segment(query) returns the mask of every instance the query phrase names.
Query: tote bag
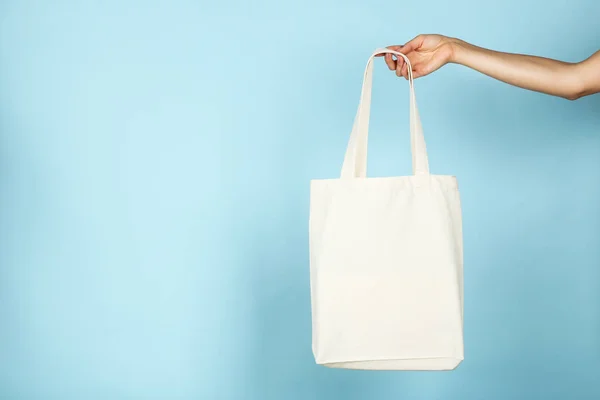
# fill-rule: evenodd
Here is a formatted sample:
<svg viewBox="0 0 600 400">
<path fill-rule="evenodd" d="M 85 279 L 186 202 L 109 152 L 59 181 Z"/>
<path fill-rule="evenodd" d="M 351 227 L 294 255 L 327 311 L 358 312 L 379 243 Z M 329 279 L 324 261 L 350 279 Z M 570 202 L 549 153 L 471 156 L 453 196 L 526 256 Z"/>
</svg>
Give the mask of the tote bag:
<svg viewBox="0 0 600 400">
<path fill-rule="evenodd" d="M 425 143 L 416 103 L 411 64 L 403 54 L 387 49 L 379 49 L 367 61 L 360 101 L 339 179 L 311 180 L 309 234 L 313 353 L 317 364 L 338 368 L 380 370 L 453 370 L 463 359 L 463 255 L 461 209 L 456 177 L 430 174 Z M 410 129 L 413 175 L 404 177 L 366 178 L 366 156 L 374 55 L 391 52 L 408 63 L 410 103 Z"/>
</svg>

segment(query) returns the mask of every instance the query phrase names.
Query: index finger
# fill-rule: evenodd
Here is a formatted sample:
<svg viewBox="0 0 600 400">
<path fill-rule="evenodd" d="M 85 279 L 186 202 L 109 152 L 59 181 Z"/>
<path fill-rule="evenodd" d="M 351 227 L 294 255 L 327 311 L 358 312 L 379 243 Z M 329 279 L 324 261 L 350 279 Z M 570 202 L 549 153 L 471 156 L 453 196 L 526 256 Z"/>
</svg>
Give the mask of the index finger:
<svg viewBox="0 0 600 400">
<path fill-rule="evenodd" d="M 397 57 L 397 60 L 394 60 L 393 55 L 390 53 L 379 53 L 381 54 L 376 54 L 376 58 L 377 57 L 385 56 L 385 62 L 390 70 L 396 70 L 397 68 L 402 66 L 403 62 L 400 57 Z M 404 46 L 400 45 L 396 45 L 392 46 L 388 46 L 387 49 L 388 49 L 399 52 L 402 47 Z"/>
<path fill-rule="evenodd" d="M 401 45 L 395 45 L 391 46 L 387 46 L 386 48 L 392 50 L 399 52 L 400 52 L 400 48 L 401 49 L 405 46 Z M 380 53 L 375 55 L 377 57 L 379 57 L 385 56 L 391 53 Z"/>
</svg>

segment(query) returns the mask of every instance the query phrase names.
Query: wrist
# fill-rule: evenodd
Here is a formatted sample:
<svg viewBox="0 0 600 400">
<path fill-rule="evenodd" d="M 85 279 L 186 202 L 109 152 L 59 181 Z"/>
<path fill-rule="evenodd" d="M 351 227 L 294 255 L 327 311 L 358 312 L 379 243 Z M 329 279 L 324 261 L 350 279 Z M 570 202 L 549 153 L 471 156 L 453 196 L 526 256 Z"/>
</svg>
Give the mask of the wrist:
<svg viewBox="0 0 600 400">
<path fill-rule="evenodd" d="M 468 44 L 460 39 L 452 38 L 448 38 L 447 44 L 450 50 L 450 54 L 448 62 L 451 63 L 460 64 L 463 62 L 465 54 Z"/>
</svg>

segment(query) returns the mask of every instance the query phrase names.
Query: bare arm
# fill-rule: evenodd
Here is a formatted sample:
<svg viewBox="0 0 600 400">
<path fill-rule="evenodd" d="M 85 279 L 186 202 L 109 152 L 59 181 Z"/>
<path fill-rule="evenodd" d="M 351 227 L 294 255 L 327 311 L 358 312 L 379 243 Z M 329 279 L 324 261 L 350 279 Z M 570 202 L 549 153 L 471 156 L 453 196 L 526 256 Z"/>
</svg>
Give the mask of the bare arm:
<svg viewBox="0 0 600 400">
<path fill-rule="evenodd" d="M 413 72 L 416 77 L 424 76 L 438 69 L 447 63 L 454 63 L 464 65 L 496 79 L 512 85 L 527 89 L 574 100 L 584 96 L 600 92 L 600 50 L 585 60 L 577 63 L 570 63 L 534 56 L 499 52 L 478 47 L 463 41 L 438 35 L 420 35 L 403 46 L 389 46 L 407 55 L 413 66 Z M 390 55 L 386 55 L 386 64 L 400 76 L 407 76 L 406 66 L 403 60 L 395 60 Z"/>
</svg>

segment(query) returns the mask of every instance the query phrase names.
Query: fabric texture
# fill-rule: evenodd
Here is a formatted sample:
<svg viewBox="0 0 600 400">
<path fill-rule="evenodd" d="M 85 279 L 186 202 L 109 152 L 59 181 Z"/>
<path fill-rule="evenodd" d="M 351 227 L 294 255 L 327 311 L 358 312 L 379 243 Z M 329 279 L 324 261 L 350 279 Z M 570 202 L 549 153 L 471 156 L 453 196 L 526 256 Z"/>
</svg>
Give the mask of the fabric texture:
<svg viewBox="0 0 600 400">
<path fill-rule="evenodd" d="M 387 49 L 379 49 L 370 57 L 365 70 L 361 98 L 345 156 L 340 179 L 311 180 L 309 233 L 310 239 L 310 270 L 313 341 L 313 353 L 317 364 L 335 368 L 381 370 L 448 370 L 456 368 L 464 358 L 463 337 L 463 256 L 461 204 L 456 177 L 430 174 L 426 146 L 417 108 L 410 62 L 403 54 Z M 367 145 L 374 55 L 391 52 L 409 63 L 410 127 L 413 175 L 404 177 L 366 178 Z"/>
</svg>

